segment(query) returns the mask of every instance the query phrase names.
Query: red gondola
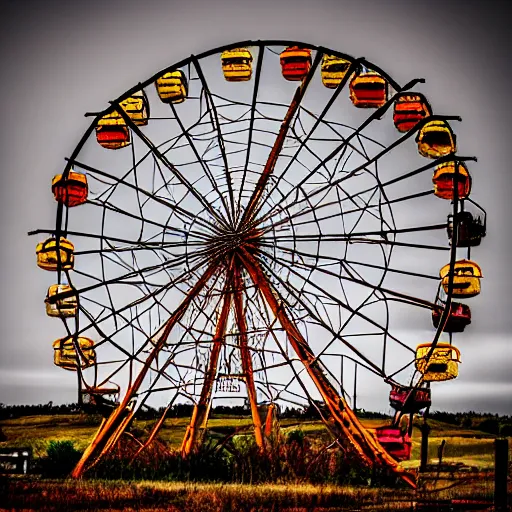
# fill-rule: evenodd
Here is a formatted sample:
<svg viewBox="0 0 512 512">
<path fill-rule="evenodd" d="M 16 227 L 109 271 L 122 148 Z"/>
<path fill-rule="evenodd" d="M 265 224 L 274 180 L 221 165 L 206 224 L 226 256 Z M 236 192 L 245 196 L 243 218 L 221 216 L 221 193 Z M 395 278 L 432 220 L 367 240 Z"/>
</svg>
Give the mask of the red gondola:
<svg viewBox="0 0 512 512">
<path fill-rule="evenodd" d="M 350 98 L 354 106 L 361 108 L 378 108 L 382 106 L 386 103 L 388 96 L 388 82 L 379 73 L 366 70 L 357 75 L 356 73 L 351 80 L 349 85 L 350 93 Z"/>
<path fill-rule="evenodd" d="M 52 183 L 52 191 L 57 202 L 62 203 L 69 207 L 72 207 L 80 205 L 86 202 L 88 194 L 88 187 L 86 175 L 71 169 L 65 179 L 61 174 L 54 176 Z"/>
<path fill-rule="evenodd" d="M 390 405 L 396 410 L 405 413 L 415 413 L 431 405 L 431 392 L 430 388 L 414 388 L 396 385 L 393 384 L 389 396 Z"/>
<path fill-rule="evenodd" d="M 376 436 L 379 442 L 386 451 L 393 457 L 398 460 L 409 460 L 411 455 L 412 446 L 411 437 L 407 434 L 403 434 L 399 427 L 384 426 L 375 429 Z"/>
<path fill-rule="evenodd" d="M 300 81 L 306 76 L 310 69 L 312 61 L 311 58 L 311 50 L 307 48 L 301 48 L 297 46 L 293 46 L 285 49 L 280 55 L 280 61 L 282 69 L 282 74 L 285 79 L 291 81 Z"/>
<path fill-rule="evenodd" d="M 396 128 L 402 133 L 407 132 L 414 128 L 418 122 L 431 115 L 432 115 L 432 110 L 426 98 L 421 94 L 413 94 L 405 92 L 398 95 L 394 105 L 393 121 Z"/>
<path fill-rule="evenodd" d="M 468 305 L 457 302 L 452 302 L 449 315 L 444 328 L 444 332 L 453 333 L 463 332 L 466 326 L 471 323 L 471 311 Z M 432 309 L 432 321 L 435 328 L 438 328 L 443 310 L 443 305 Z"/>
<path fill-rule="evenodd" d="M 482 237 L 486 236 L 486 229 L 485 224 L 480 216 L 475 217 L 468 211 L 457 212 L 456 218 L 457 222 L 457 247 L 471 247 L 480 245 Z M 453 215 L 448 215 L 447 233 L 451 244 L 453 233 L 454 219 Z"/>
</svg>

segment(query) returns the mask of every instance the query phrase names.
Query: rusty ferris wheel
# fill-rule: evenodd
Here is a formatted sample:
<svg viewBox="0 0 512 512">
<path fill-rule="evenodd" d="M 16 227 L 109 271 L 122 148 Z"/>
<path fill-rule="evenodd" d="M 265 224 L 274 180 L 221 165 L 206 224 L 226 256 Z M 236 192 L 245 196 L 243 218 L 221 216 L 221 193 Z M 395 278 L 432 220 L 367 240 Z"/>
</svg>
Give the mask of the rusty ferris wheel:
<svg viewBox="0 0 512 512">
<path fill-rule="evenodd" d="M 267 439 L 259 404 L 304 404 L 320 397 L 326 405 L 319 411 L 332 435 L 356 453 L 366 464 L 384 466 L 414 485 L 414 479 L 397 461 L 410 455 L 410 431 L 399 430 L 400 419 L 431 405 L 430 382 L 456 378 L 461 354 L 452 343 L 452 333 L 462 332 L 472 319 L 468 304 L 452 300 L 478 295 L 482 273 L 469 254 L 485 234 L 485 212 L 470 198 L 471 180 L 467 163 L 476 159 L 456 154 L 456 139 L 449 122 L 459 118 L 435 114 L 425 96 L 413 89 L 425 81 L 417 78 L 402 87 L 375 64 L 317 46 L 285 41 L 243 42 L 187 58 L 134 86 L 98 114 L 51 185 L 57 204 L 56 228 L 32 232 L 51 235 L 36 247 L 38 266 L 56 273 L 56 284 L 49 287 L 46 302 L 48 316 L 61 317 L 66 334 L 53 343 L 55 365 L 77 372 L 79 399 L 106 410 L 104 421 L 72 475 L 79 476 L 113 448 L 138 410 L 148 404 L 168 405 L 140 449 L 154 440 L 172 404 L 182 401 L 195 405 L 181 448 L 184 457 L 200 445 L 213 399 L 245 397 L 251 412 L 256 443 L 264 451 Z M 372 432 L 365 430 L 350 407 L 350 398 L 331 361 L 343 352 L 360 367 L 391 386 L 390 402 L 396 411 L 392 424 Z M 416 346 L 400 329 L 403 317 L 432 315 L 432 338 Z M 440 262 L 437 276 L 422 268 Z"/>
</svg>

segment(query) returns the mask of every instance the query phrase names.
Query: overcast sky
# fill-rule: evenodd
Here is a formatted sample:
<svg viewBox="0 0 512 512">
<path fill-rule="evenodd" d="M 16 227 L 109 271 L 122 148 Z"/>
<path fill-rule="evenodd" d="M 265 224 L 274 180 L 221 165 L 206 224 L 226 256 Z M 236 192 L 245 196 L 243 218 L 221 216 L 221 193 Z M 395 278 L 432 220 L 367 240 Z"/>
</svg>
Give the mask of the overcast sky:
<svg viewBox="0 0 512 512">
<path fill-rule="evenodd" d="M 0 158 L 0 201 L 2 234 L 1 257 L 2 287 L 0 335 L 0 403 L 68 402 L 75 400 L 75 377 L 53 366 L 50 343 L 61 334 L 59 323 L 46 317 L 43 302 L 48 279 L 35 265 L 35 238 L 25 236 L 28 230 L 54 225 L 55 204 L 49 191 L 51 177 L 62 170 L 65 159 L 89 124 L 83 113 L 102 109 L 129 87 L 191 54 L 245 39 L 298 39 L 366 58 L 389 72 L 402 85 L 416 76 L 427 79 L 423 89 L 437 112 L 463 117 L 456 127 L 460 154 L 478 156 L 478 163 L 471 166 L 474 181 L 472 197 L 488 210 L 488 235 L 472 255 L 483 269 L 482 294 L 470 302 L 474 322 L 457 341 L 463 357 L 459 379 L 435 387 L 434 410 L 483 410 L 512 415 L 512 274 L 510 270 L 512 177 L 509 156 L 510 135 L 510 34 L 503 2 L 439 1 L 424 2 L 350 0 L 284 1 L 131 1 L 3 1 L 1 12 L 8 25 L 0 32 L 2 67 L 1 97 L 3 117 Z M 364 392 L 358 401 L 360 408 L 383 409 Z"/>
</svg>

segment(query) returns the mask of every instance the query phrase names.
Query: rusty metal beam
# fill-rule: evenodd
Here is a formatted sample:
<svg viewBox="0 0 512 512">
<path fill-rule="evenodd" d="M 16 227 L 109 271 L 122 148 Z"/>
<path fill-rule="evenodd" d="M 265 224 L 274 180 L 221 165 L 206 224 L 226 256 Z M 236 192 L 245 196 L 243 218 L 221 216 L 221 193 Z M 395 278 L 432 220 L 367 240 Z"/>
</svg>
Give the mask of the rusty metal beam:
<svg viewBox="0 0 512 512">
<path fill-rule="evenodd" d="M 182 457 L 188 456 L 196 447 L 200 439 L 200 430 L 207 419 L 210 406 L 213 384 L 216 376 L 219 356 L 224 340 L 227 321 L 231 305 L 233 279 L 232 268 L 228 270 L 223 293 L 224 297 L 222 308 L 217 323 L 215 334 L 213 340 L 213 346 L 210 355 L 209 365 L 205 375 L 200 397 L 198 402 L 194 407 L 191 419 L 186 431 L 181 448 Z"/>
<path fill-rule="evenodd" d="M 257 210 L 258 205 L 266 185 L 273 172 L 288 132 L 289 127 L 310 82 L 314 74 L 322 53 L 318 52 L 317 56 L 306 77 L 296 91 L 286 113 L 277 136 L 262 173 L 259 178 L 255 188 L 241 219 L 240 225 L 244 225 L 251 221 Z"/>
<path fill-rule="evenodd" d="M 123 399 L 110 416 L 100 427 L 71 474 L 74 479 L 82 476 L 89 462 L 97 463 L 104 454 L 108 452 L 119 438 L 127 425 L 133 414 L 129 404 L 141 385 L 151 365 L 165 344 L 172 329 L 185 313 L 189 305 L 200 292 L 218 268 L 218 262 L 212 262 L 205 272 L 169 319 L 157 332 L 153 337 L 154 346 L 135 380 L 128 389 Z"/>
<path fill-rule="evenodd" d="M 255 387 L 252 360 L 248 347 L 247 326 L 243 305 L 243 295 L 244 285 L 242 279 L 240 266 L 237 261 L 234 270 L 234 286 L 233 297 L 235 316 L 239 333 L 239 345 L 241 356 L 242 370 L 245 377 L 248 398 L 250 405 L 254 428 L 255 440 L 259 448 L 263 451 L 266 449 L 265 440 L 262 430 L 262 425 L 257 405 L 257 396 Z"/>
<path fill-rule="evenodd" d="M 414 474 L 406 471 L 385 451 L 375 437 L 364 428 L 346 402 L 337 392 L 326 376 L 320 362 L 315 356 L 308 343 L 294 323 L 289 317 L 284 307 L 284 303 L 277 292 L 271 285 L 256 259 L 241 247 L 240 257 L 254 284 L 260 291 L 275 316 L 285 330 L 291 345 L 307 371 L 321 395 L 329 411 L 337 431 L 345 437 L 363 462 L 370 467 L 377 466 L 388 468 L 412 487 L 416 487 L 416 479 Z"/>
</svg>

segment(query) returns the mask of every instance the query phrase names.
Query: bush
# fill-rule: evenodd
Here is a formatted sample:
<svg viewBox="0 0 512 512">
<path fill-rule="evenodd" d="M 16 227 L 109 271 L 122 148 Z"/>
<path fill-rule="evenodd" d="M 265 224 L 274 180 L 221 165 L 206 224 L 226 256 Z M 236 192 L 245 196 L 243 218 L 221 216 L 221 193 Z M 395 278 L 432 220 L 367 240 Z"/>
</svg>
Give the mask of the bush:
<svg viewBox="0 0 512 512">
<path fill-rule="evenodd" d="M 500 425 L 498 420 L 493 418 L 483 420 L 478 426 L 478 429 L 484 432 L 486 432 L 492 434 L 498 435 L 500 430 Z"/>
<path fill-rule="evenodd" d="M 512 424 L 501 424 L 500 427 L 499 432 L 500 436 L 507 437 L 508 437 L 512 436 Z"/>
<path fill-rule="evenodd" d="M 41 468 L 45 476 L 60 477 L 65 477 L 71 472 L 79 460 L 82 454 L 79 450 L 75 449 L 73 442 L 68 440 L 58 441 L 51 440 L 49 443 L 47 448 L 46 457 L 43 457 L 41 461 L 42 468 Z"/>
</svg>

